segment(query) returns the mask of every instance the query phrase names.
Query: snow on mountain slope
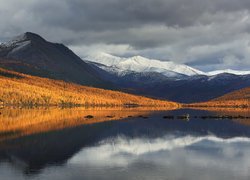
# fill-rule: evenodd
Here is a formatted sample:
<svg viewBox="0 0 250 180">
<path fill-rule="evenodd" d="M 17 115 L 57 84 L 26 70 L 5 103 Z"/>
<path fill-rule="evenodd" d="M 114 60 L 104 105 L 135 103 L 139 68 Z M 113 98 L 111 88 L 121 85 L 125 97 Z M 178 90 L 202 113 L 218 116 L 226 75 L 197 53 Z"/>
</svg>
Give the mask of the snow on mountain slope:
<svg viewBox="0 0 250 180">
<path fill-rule="evenodd" d="M 232 74 L 237 75 L 246 75 L 250 74 L 250 71 L 240 71 L 229 69 L 225 69 L 227 70 L 218 70 L 205 73 L 209 76 L 212 76 L 224 73 Z"/>
<path fill-rule="evenodd" d="M 94 53 L 96 54 L 91 54 L 88 56 L 84 58 L 84 59 L 89 61 L 98 63 L 108 66 L 112 66 L 118 64 L 123 61 L 127 59 L 125 58 L 123 58 L 111 55 L 112 54 L 102 53 Z"/>
<path fill-rule="evenodd" d="M 106 66 L 99 66 L 102 68 L 107 71 L 111 71 L 112 72 L 116 71 L 119 74 L 125 71 L 142 72 L 157 72 L 162 74 L 168 77 L 177 77 L 181 75 L 189 76 L 198 75 L 204 75 L 205 73 L 196 69 L 193 68 L 186 65 L 179 64 L 169 61 L 162 61 L 153 59 L 149 59 L 141 56 L 137 56 L 126 58 L 117 57 L 106 53 L 97 53 L 99 54 L 90 55 L 84 58 L 86 60 L 92 62 L 99 63 L 104 65 Z"/>
</svg>

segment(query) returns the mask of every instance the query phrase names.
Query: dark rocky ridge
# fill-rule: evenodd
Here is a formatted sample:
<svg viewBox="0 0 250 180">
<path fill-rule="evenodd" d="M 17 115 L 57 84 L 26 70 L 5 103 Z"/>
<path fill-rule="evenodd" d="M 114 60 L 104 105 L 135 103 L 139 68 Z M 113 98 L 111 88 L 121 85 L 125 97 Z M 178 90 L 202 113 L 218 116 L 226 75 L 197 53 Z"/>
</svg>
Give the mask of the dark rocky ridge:
<svg viewBox="0 0 250 180">
<path fill-rule="evenodd" d="M 9 42 L 0 44 L 0 66 L 9 69 L 24 73 L 48 78 L 57 79 L 89 86 L 110 88 L 112 86 L 102 79 L 94 69 L 86 63 L 79 57 L 75 54 L 68 48 L 62 44 L 56 43 L 52 43 L 47 41 L 40 36 L 31 32 L 27 32 L 17 37 L 13 40 Z"/>
</svg>

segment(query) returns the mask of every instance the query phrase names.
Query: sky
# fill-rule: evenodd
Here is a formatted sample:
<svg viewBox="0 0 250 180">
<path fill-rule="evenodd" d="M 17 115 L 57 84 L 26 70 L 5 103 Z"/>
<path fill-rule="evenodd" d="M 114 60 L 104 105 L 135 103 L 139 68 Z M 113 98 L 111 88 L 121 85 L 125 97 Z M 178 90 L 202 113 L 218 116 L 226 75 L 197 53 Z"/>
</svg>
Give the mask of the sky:
<svg viewBox="0 0 250 180">
<path fill-rule="evenodd" d="M 83 57 L 90 53 L 103 52 L 109 53 L 120 56 L 126 56 L 138 55 L 163 60 L 170 60 L 179 63 L 184 63 L 204 71 L 223 69 L 250 70 L 250 0 L 153 0 L 41 0 L 0 0 L 0 42 L 6 41 L 12 37 L 28 31 L 39 34 L 46 39 L 53 42 L 57 42 L 65 44 L 81 57 Z"/>
</svg>

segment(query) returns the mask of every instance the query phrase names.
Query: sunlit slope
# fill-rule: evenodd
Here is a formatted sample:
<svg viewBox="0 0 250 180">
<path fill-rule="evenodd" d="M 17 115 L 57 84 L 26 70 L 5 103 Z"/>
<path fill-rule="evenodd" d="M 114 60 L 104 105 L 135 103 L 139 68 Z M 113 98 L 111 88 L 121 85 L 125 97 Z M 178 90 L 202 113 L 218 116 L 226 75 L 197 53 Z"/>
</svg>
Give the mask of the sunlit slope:
<svg viewBox="0 0 250 180">
<path fill-rule="evenodd" d="M 67 83 L 63 81 L 54 80 L 27 75 L 3 69 L 0 68 L 0 101 L 6 105 L 55 105 L 68 106 L 75 105 L 98 106 L 115 106 L 130 105 L 153 106 L 161 106 L 174 108 L 175 107 L 179 107 L 177 103 L 166 101 L 156 100 L 140 96 L 132 95 L 116 91 L 106 90 L 95 88 L 78 85 L 71 83 Z"/>
<path fill-rule="evenodd" d="M 202 106 L 207 107 L 205 106 L 218 107 L 250 107 L 250 87 L 249 87 L 247 88 L 246 88 L 232 92 L 220 97 L 207 102 L 192 104 L 193 105 Z"/>
</svg>

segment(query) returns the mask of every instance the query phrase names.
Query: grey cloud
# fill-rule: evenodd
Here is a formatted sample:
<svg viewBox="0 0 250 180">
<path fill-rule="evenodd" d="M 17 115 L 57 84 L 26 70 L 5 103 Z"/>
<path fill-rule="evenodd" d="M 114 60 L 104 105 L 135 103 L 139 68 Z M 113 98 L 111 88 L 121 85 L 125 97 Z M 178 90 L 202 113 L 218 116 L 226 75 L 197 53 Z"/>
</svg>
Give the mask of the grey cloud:
<svg viewBox="0 0 250 180">
<path fill-rule="evenodd" d="M 77 30 L 82 30 L 82 28 L 91 28 L 91 30 L 97 28 L 97 30 L 110 29 L 121 27 L 134 27 L 150 23 L 155 24 L 160 23 L 169 26 L 176 26 L 180 27 L 193 25 L 197 23 L 203 24 L 208 22 L 202 20 L 203 15 L 209 14 L 212 15 L 215 13 L 220 12 L 230 13 L 238 11 L 249 10 L 250 6 L 250 2 L 246 0 L 235 1 L 221 0 L 214 0 L 201 2 L 200 0 L 140 0 L 136 1 L 132 0 L 87 0 L 83 1 L 77 0 L 69 1 L 57 1 L 53 2 L 48 5 L 42 2 L 34 6 L 34 15 L 38 16 L 42 13 L 47 12 L 49 16 L 43 16 L 45 22 L 49 22 L 52 24 L 65 26 Z M 59 11 L 59 13 L 55 13 L 55 10 Z M 64 24 L 66 20 L 68 22 Z"/>
<path fill-rule="evenodd" d="M 159 58 L 164 60 L 169 59 L 174 61 L 196 65 L 216 65 L 217 68 L 226 67 L 234 61 L 228 57 L 240 57 L 235 62 L 246 68 L 250 68 L 249 60 L 250 56 L 249 44 L 245 41 L 250 38 L 250 0 L 244 0 L 233 1 L 223 0 L 212 0 L 208 1 L 192 0 L 81 0 L 28 0 L 24 1 L 12 0 L 6 1 L 0 0 L 0 29 L 1 39 L 3 40 L 26 31 L 32 31 L 38 33 L 49 40 L 64 43 L 83 55 L 89 51 L 93 51 L 95 47 L 107 49 L 111 47 L 119 46 L 119 53 L 115 47 L 110 53 L 123 55 L 132 54 L 139 54 L 154 58 Z M 85 52 L 78 51 L 82 46 Z"/>
</svg>

